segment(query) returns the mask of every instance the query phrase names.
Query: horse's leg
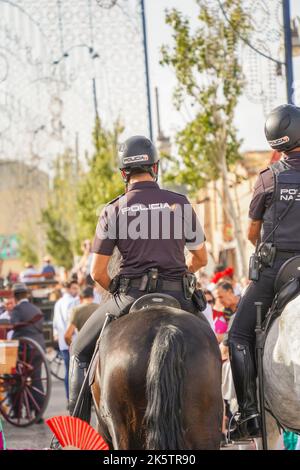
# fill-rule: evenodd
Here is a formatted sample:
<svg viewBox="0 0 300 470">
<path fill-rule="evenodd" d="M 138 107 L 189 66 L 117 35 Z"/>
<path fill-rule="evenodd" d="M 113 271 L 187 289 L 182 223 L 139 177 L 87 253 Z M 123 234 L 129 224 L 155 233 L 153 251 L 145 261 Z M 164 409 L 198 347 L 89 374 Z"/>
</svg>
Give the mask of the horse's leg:
<svg viewBox="0 0 300 470">
<path fill-rule="evenodd" d="M 114 384 L 111 383 L 109 389 L 110 395 L 106 402 L 108 407 L 110 417 L 107 423 L 112 440 L 114 450 L 132 450 L 141 449 L 140 443 L 136 441 L 136 435 L 139 434 L 136 428 L 139 430 L 136 425 L 136 421 L 135 412 L 127 406 L 127 400 L 124 401 L 120 395 L 120 390 L 126 390 L 126 387 L 122 380 L 118 382 L 117 378 L 114 376 Z"/>
<path fill-rule="evenodd" d="M 272 416 L 268 413 L 266 411 L 267 438 L 268 450 L 282 450 L 282 446 L 278 447 L 278 443 L 281 436 L 276 422 Z M 256 447 L 256 450 L 262 450 L 262 438 L 258 438 L 254 439 Z"/>
<path fill-rule="evenodd" d="M 281 435 L 276 422 L 272 416 L 268 413 L 266 413 L 267 432 L 268 448 L 270 450 L 276 450 L 277 448 L 278 441 Z"/>
<path fill-rule="evenodd" d="M 129 442 L 128 431 L 126 426 L 114 416 L 110 423 L 109 430 L 112 437 L 112 441 L 113 449 L 116 450 L 128 450 L 130 449 Z"/>
<path fill-rule="evenodd" d="M 97 417 L 97 431 L 103 438 L 109 446 L 109 450 L 114 450 L 112 443 L 111 435 L 110 435 L 106 422 L 101 418 L 100 409 L 101 392 L 100 391 L 100 379 L 98 367 L 96 368 L 95 379 L 93 384 L 91 387 L 92 396 L 95 409 Z"/>
<path fill-rule="evenodd" d="M 139 414 L 139 411 L 136 406 L 136 396 L 134 397 L 129 393 L 127 381 L 124 381 L 123 371 L 119 372 L 110 377 L 109 384 L 106 384 L 106 389 L 109 390 L 109 396 L 105 397 L 105 400 L 109 416 L 109 420 L 107 422 L 113 445 L 114 450 L 134 450 L 143 449 L 143 443 L 141 440 L 141 434 L 143 413 Z M 124 392 L 120 394 L 120 389 Z M 136 395 L 137 393 L 137 389 L 135 389 Z"/>
<path fill-rule="evenodd" d="M 186 388 L 184 393 L 185 399 L 184 416 L 185 438 L 188 448 L 192 450 L 219 450 L 222 436 L 223 404 L 221 393 L 221 371 L 215 367 L 213 368 L 208 358 L 196 358 L 193 364 L 190 358 L 190 371 L 185 379 L 185 383 L 189 384 Z M 202 361 L 202 367 L 198 366 Z M 197 374 L 194 373 L 197 369 Z"/>
</svg>

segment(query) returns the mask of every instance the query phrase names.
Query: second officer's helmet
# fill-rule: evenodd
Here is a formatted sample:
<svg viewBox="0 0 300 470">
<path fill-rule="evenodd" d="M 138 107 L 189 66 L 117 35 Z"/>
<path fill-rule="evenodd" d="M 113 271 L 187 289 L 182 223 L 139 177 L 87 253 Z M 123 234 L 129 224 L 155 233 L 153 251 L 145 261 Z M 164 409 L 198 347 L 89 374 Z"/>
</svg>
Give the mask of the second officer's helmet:
<svg viewBox="0 0 300 470">
<path fill-rule="evenodd" d="M 280 152 L 287 152 L 291 151 L 295 148 L 300 146 L 300 107 L 290 104 L 286 104 L 277 107 L 271 112 L 267 118 L 265 125 L 265 135 L 272 149 L 277 150 Z"/>
<path fill-rule="evenodd" d="M 123 179 L 127 182 L 132 174 L 148 172 L 156 179 L 158 175 L 158 163 L 159 161 L 157 151 L 151 140 L 143 136 L 137 136 L 129 137 L 120 147 L 119 152 L 119 167 L 122 173 Z"/>
</svg>

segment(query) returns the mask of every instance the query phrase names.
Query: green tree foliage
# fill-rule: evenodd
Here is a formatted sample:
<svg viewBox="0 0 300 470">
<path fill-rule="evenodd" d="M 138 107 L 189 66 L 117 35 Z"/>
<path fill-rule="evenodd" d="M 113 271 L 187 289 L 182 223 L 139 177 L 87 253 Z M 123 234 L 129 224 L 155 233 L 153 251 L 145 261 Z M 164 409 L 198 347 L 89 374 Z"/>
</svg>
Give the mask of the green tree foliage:
<svg viewBox="0 0 300 470">
<path fill-rule="evenodd" d="M 25 230 L 20 234 L 19 239 L 19 251 L 20 257 L 23 263 L 29 263 L 35 266 L 38 262 L 38 255 L 36 250 L 37 244 L 37 242 L 34 236 L 33 232 L 30 232 L 26 230 Z"/>
<path fill-rule="evenodd" d="M 112 131 L 106 129 L 102 126 L 101 121 L 97 118 L 93 135 L 94 145 L 94 152 L 92 156 L 87 158 L 88 170 L 80 182 L 77 200 L 78 202 L 78 212 L 80 224 L 80 232 L 84 238 L 93 238 L 99 214 L 102 206 L 124 191 L 124 186 L 118 168 L 118 151 L 119 137 L 123 130 L 122 126 L 117 121 Z"/>
<path fill-rule="evenodd" d="M 47 250 L 57 264 L 68 269 L 72 268 L 74 256 L 77 250 L 79 236 L 78 223 L 77 200 L 77 193 L 79 174 L 78 163 L 71 150 L 66 150 L 64 154 L 57 157 L 54 164 L 54 174 L 52 188 L 50 192 L 48 207 L 42 211 L 42 221 L 46 228 L 47 242 Z"/>
<path fill-rule="evenodd" d="M 217 179 L 220 175 L 221 168 L 219 146 L 224 146 L 226 161 L 229 166 L 234 164 L 240 157 L 239 150 L 240 143 L 234 123 L 234 114 L 238 99 L 242 92 L 244 80 L 241 66 L 239 62 L 239 51 L 238 41 L 239 35 L 244 37 L 249 29 L 247 17 L 244 13 L 241 6 L 241 0 L 227 0 L 223 3 L 231 24 L 227 22 L 221 12 L 211 11 L 207 1 L 198 0 L 199 10 L 197 28 L 193 30 L 189 19 L 184 17 L 178 10 L 174 9 L 166 13 L 166 21 L 173 29 L 174 44 L 172 48 L 164 46 L 162 50 L 162 64 L 171 66 L 175 72 L 177 80 L 177 87 L 174 94 L 174 101 L 179 110 L 188 100 L 193 110 L 193 117 L 178 134 L 177 141 L 180 159 L 175 163 L 177 167 L 177 178 L 180 183 L 189 184 L 191 191 L 196 191 L 201 187 L 205 186 L 210 179 Z"/>
<path fill-rule="evenodd" d="M 245 264 L 239 222 L 231 195 L 229 191 L 228 172 L 234 170 L 236 162 L 240 159 L 239 147 L 240 143 L 234 123 L 235 109 L 243 89 L 244 79 L 239 58 L 240 51 L 239 37 L 247 37 L 249 29 L 248 18 L 242 8 L 242 0 L 226 0 L 222 2 L 229 22 L 225 18 L 220 9 L 212 10 L 206 0 L 196 0 L 199 10 L 196 27 L 182 13 L 175 9 L 168 11 L 166 15 L 166 23 L 172 27 L 174 41 L 172 47 L 162 47 L 162 64 L 172 67 L 177 79 L 177 86 L 174 95 L 174 103 L 179 110 L 187 106 L 191 111 L 192 117 L 186 125 L 177 135 L 177 141 L 179 157 L 174 163 L 172 170 L 177 182 L 188 186 L 189 190 L 195 194 L 201 187 L 205 187 L 209 181 L 222 177 L 225 195 L 224 207 L 233 223 L 245 272 Z"/>
</svg>

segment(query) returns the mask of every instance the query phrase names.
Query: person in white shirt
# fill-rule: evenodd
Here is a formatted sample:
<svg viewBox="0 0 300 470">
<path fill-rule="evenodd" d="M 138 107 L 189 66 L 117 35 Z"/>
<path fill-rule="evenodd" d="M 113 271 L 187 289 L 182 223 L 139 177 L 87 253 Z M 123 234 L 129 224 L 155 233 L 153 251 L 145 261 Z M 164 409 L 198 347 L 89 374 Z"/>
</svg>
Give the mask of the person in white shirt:
<svg viewBox="0 0 300 470">
<path fill-rule="evenodd" d="M 79 292 L 79 287 L 77 281 L 71 281 L 65 285 L 65 291 L 63 295 L 55 304 L 54 310 L 53 325 L 53 333 L 54 339 L 58 341 L 59 349 L 63 357 L 65 365 L 66 372 L 65 377 L 65 385 L 67 398 L 68 400 L 69 392 L 68 380 L 69 370 L 69 348 L 64 338 L 65 333 L 69 324 L 70 316 L 72 308 L 80 303 Z"/>
<path fill-rule="evenodd" d="M 4 306 L 5 310 L 0 316 L 0 320 L 9 320 L 10 322 L 11 317 L 11 313 L 16 304 L 14 297 L 9 297 L 4 299 Z"/>
<path fill-rule="evenodd" d="M 32 276 L 38 274 L 38 272 L 34 267 L 32 264 L 27 263 L 26 265 L 25 263 L 25 270 L 20 273 L 20 282 L 29 282 L 33 280 L 35 278 Z"/>
<path fill-rule="evenodd" d="M 11 313 L 14 308 L 16 304 L 15 299 L 14 297 L 9 297 L 4 300 L 4 304 L 5 310 L 0 316 L 0 322 L 1 320 L 5 320 L 8 322 L 12 321 L 11 320 Z M 13 332 L 12 330 L 7 333 L 7 338 L 8 340 L 12 338 Z"/>
</svg>

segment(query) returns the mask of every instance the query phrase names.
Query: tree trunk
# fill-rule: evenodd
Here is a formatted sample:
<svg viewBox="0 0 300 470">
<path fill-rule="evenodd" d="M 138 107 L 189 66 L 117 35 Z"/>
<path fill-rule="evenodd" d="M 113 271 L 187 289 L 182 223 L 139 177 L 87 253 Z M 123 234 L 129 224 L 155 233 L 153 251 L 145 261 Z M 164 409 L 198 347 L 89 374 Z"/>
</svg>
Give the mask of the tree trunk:
<svg viewBox="0 0 300 470">
<path fill-rule="evenodd" d="M 239 275 L 244 277 L 248 277 L 247 262 L 245 254 L 245 247 L 243 238 L 243 234 L 240 221 L 236 211 L 235 204 L 229 189 L 228 176 L 228 172 L 225 155 L 225 146 L 223 146 L 221 151 L 219 155 L 220 158 L 219 162 L 219 166 L 223 183 L 223 186 L 225 194 L 225 198 L 224 203 L 234 228 L 234 231 L 237 242 L 237 248 L 241 262 L 241 266 L 242 267 L 238 266 L 239 270 Z"/>
</svg>

